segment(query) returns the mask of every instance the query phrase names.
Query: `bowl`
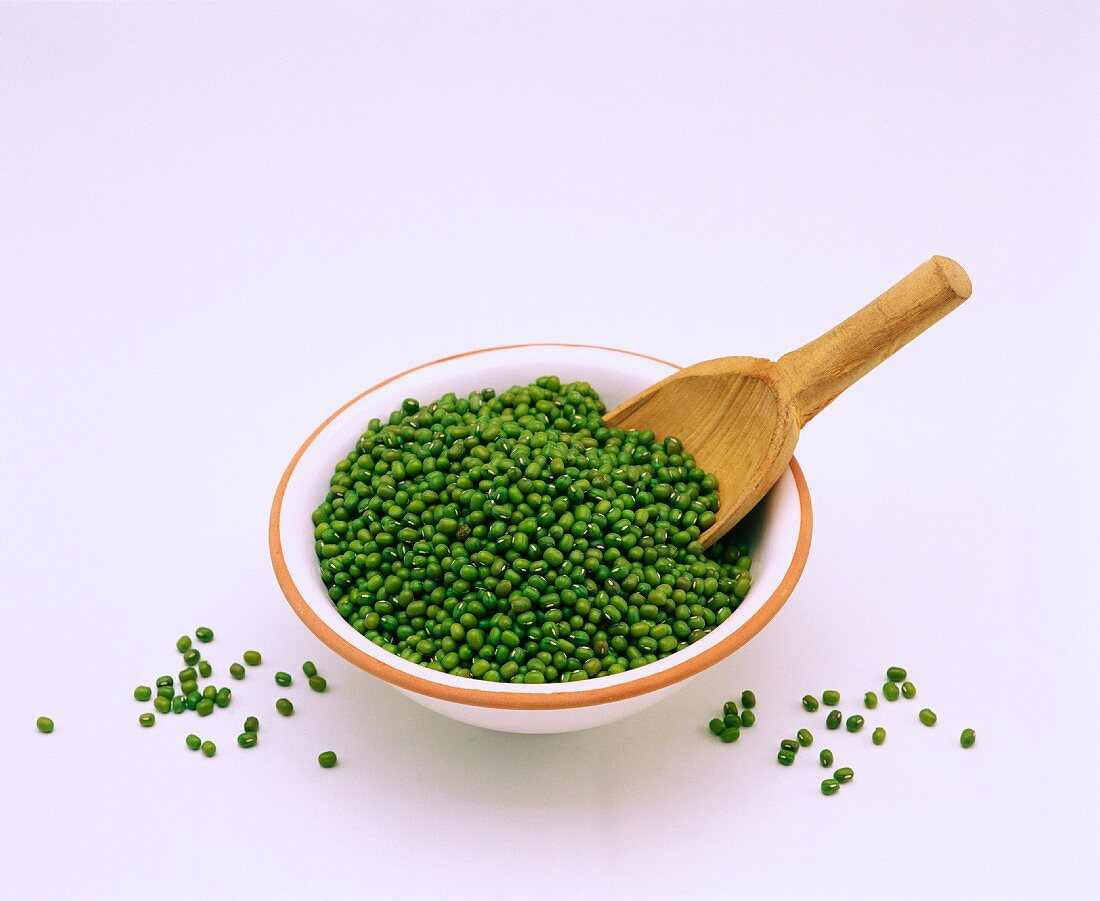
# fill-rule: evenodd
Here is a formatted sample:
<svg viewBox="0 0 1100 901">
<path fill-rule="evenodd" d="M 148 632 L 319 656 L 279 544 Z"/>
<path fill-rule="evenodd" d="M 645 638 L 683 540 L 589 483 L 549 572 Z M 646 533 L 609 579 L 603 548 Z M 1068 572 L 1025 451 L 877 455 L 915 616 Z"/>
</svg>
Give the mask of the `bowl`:
<svg viewBox="0 0 1100 901">
<path fill-rule="evenodd" d="M 471 351 L 417 366 L 379 382 L 338 409 L 309 436 L 290 461 L 276 490 L 269 521 L 269 547 L 275 574 L 288 602 L 307 627 L 337 654 L 431 710 L 464 723 L 507 732 L 552 733 L 586 729 L 609 723 L 650 707 L 744 645 L 772 619 L 793 591 L 806 563 L 812 531 L 810 496 L 801 469 L 793 459 L 781 480 L 736 529 L 752 549 L 752 589 L 728 620 L 696 643 L 654 663 L 619 674 L 576 682 L 533 685 L 489 682 L 430 670 L 382 649 L 354 630 L 337 612 L 321 580 L 315 551 L 311 513 L 325 496 L 335 464 L 352 448 L 372 417 L 386 418 L 407 396 L 429 401 L 448 392 L 463 394 L 488 387 L 500 390 L 554 373 L 564 381 L 587 380 L 610 408 L 679 367 L 646 355 L 604 347 L 558 344 L 524 344 Z"/>
</svg>

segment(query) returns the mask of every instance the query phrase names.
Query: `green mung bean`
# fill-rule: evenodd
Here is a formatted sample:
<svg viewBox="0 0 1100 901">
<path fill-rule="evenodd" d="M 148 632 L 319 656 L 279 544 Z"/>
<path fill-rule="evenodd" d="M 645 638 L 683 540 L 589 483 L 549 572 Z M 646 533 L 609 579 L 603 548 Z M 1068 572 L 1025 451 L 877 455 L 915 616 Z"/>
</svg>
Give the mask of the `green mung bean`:
<svg viewBox="0 0 1100 901">
<path fill-rule="evenodd" d="M 238 745 L 243 748 L 252 748 L 257 744 L 258 738 L 257 733 L 245 731 L 240 734 L 237 739 Z"/>
<path fill-rule="evenodd" d="M 204 698 L 196 705 L 195 712 L 200 716 L 208 716 L 213 712 L 215 704 L 213 699 L 208 698 Z"/>
<path fill-rule="evenodd" d="M 843 717 L 842 713 L 838 710 L 833 710 L 828 715 L 826 719 L 826 727 L 831 730 L 838 729 L 842 723 Z"/>
<path fill-rule="evenodd" d="M 155 715 L 152 713 L 143 713 L 138 717 L 139 724 L 143 727 L 152 727 L 155 723 Z"/>
<path fill-rule="evenodd" d="M 795 753 L 786 749 L 782 749 L 778 752 L 777 759 L 781 765 L 788 766 L 792 765 L 795 759 Z"/>
<path fill-rule="evenodd" d="M 976 738 L 975 732 L 972 728 L 967 728 L 962 731 L 960 738 L 960 743 L 963 748 L 969 749 L 975 744 Z"/>
<path fill-rule="evenodd" d="M 204 699 L 208 699 L 212 701 L 216 699 L 218 689 L 212 685 L 206 685 L 201 691 L 202 696 Z"/>
<path fill-rule="evenodd" d="M 822 701 L 825 706 L 836 707 L 840 700 L 840 693 L 835 690 L 825 690 L 822 695 Z"/>
<path fill-rule="evenodd" d="M 930 727 L 935 725 L 937 721 L 937 716 L 930 708 L 923 708 L 919 713 L 919 719 L 922 724 Z"/>
<path fill-rule="evenodd" d="M 840 782 L 835 779 L 826 779 L 821 782 L 821 790 L 822 794 L 828 796 L 834 795 L 840 790 Z"/>
<path fill-rule="evenodd" d="M 201 660 L 201 652 L 196 648 L 192 647 L 184 652 L 183 659 L 186 665 L 193 666 Z"/>
<path fill-rule="evenodd" d="M 231 702 L 231 690 L 227 687 L 222 687 L 217 690 L 214 699 L 214 704 L 220 708 L 224 708 L 229 706 Z"/>
<path fill-rule="evenodd" d="M 179 638 L 176 643 L 177 649 L 181 652 L 185 652 L 192 647 L 192 640 L 190 636 L 184 635 Z"/>
<path fill-rule="evenodd" d="M 36 727 L 40 733 L 52 733 L 54 730 L 54 722 L 50 717 L 44 716 L 39 716 L 36 721 Z"/>
<path fill-rule="evenodd" d="M 207 757 L 213 757 L 216 753 L 216 747 L 215 742 L 208 740 L 202 742 L 200 747 L 203 754 Z"/>
<path fill-rule="evenodd" d="M 254 650 L 247 650 L 242 656 L 244 663 L 249 666 L 259 666 L 262 662 L 262 655 L 258 652 Z"/>
<path fill-rule="evenodd" d="M 196 681 L 198 677 L 198 673 L 194 667 L 187 667 L 177 673 L 181 684 L 181 691 L 183 691 L 182 687 L 183 683 Z"/>
<path fill-rule="evenodd" d="M 887 701 L 896 701 L 900 695 L 900 690 L 897 684 L 892 682 L 888 682 L 883 685 L 883 694 Z"/>
<path fill-rule="evenodd" d="M 756 718 L 754 712 L 750 709 L 746 709 L 740 714 L 741 724 L 741 728 L 750 728 L 755 724 Z"/>
<path fill-rule="evenodd" d="M 214 634 L 213 630 L 207 627 L 198 627 L 195 631 L 195 636 L 200 642 L 207 643 L 211 642 L 214 638 Z"/>
<path fill-rule="evenodd" d="M 792 739 L 785 739 L 780 741 L 780 746 L 782 750 L 785 750 L 796 754 L 800 747 L 799 741 Z"/>
<path fill-rule="evenodd" d="M 156 681 L 155 684 L 158 689 L 164 687 L 170 687 L 174 686 L 174 681 L 173 677 L 169 675 L 159 677 Z"/>
<path fill-rule="evenodd" d="M 308 678 L 308 684 L 311 689 L 316 692 L 325 692 L 327 689 L 327 682 L 323 676 L 316 675 Z"/>
<path fill-rule="evenodd" d="M 899 683 L 905 681 L 907 677 L 907 672 L 905 668 L 895 666 L 887 668 L 886 675 L 889 682 Z"/>
<path fill-rule="evenodd" d="M 275 673 L 274 680 L 277 685 L 284 687 L 290 686 L 292 683 L 292 678 L 290 674 L 285 672 L 280 671 Z"/>
<path fill-rule="evenodd" d="M 230 674 L 234 679 L 241 680 L 245 678 L 246 672 L 245 668 L 240 663 L 232 663 L 229 668 Z"/>
<path fill-rule="evenodd" d="M 259 729 L 259 722 L 257 717 L 254 716 L 250 716 L 245 719 L 243 727 L 243 731 L 249 732 L 258 733 Z"/>
<path fill-rule="evenodd" d="M 822 749 L 819 755 L 819 758 L 821 766 L 827 768 L 833 765 L 834 759 L 833 752 L 829 749 Z"/>
<path fill-rule="evenodd" d="M 331 751 L 326 751 L 318 755 L 318 763 L 321 768 L 332 768 L 336 766 L 338 761 L 336 753 Z"/>
<path fill-rule="evenodd" d="M 715 736 L 720 735 L 725 727 L 723 720 L 720 718 L 715 718 L 709 721 L 708 727 Z"/>
<path fill-rule="evenodd" d="M 165 714 L 170 712 L 172 708 L 172 701 L 170 698 L 159 695 L 152 700 L 154 708 L 158 713 Z"/>
<path fill-rule="evenodd" d="M 741 695 L 741 704 L 743 709 L 747 710 L 755 707 L 756 703 L 756 697 L 753 691 L 749 690 L 744 690 Z"/>
<path fill-rule="evenodd" d="M 834 777 L 839 783 L 844 784 L 852 781 L 854 777 L 854 772 L 852 768 L 848 767 L 843 767 L 834 771 Z"/>
<path fill-rule="evenodd" d="M 907 681 L 902 684 L 901 691 L 903 697 L 907 699 L 912 699 L 916 697 L 917 691 L 915 686 L 911 681 Z"/>
<path fill-rule="evenodd" d="M 307 661 L 303 663 L 302 668 L 304 675 L 309 678 L 317 675 L 317 669 L 315 665 L 312 661 Z"/>
<path fill-rule="evenodd" d="M 164 686 L 157 689 L 156 697 L 171 699 L 175 694 L 174 687 Z"/>
<path fill-rule="evenodd" d="M 723 706 L 723 715 L 729 715 L 731 714 L 736 715 L 738 712 L 738 708 L 736 702 L 732 700 L 728 700 Z"/>
<path fill-rule="evenodd" d="M 725 727 L 730 728 L 728 727 L 741 728 L 741 717 L 736 713 L 728 713 L 723 716 L 722 720 Z"/>
<path fill-rule="evenodd" d="M 180 693 L 186 696 L 188 694 L 194 691 L 199 691 L 198 681 L 190 680 L 180 684 Z"/>
<path fill-rule="evenodd" d="M 803 709 L 809 712 L 816 712 L 819 708 L 819 704 L 816 698 L 811 695 L 805 695 L 802 699 L 802 705 Z"/>
<path fill-rule="evenodd" d="M 718 510 L 717 482 L 673 436 L 658 440 L 651 431 L 610 429 L 603 421 L 604 406 L 590 384 L 545 376 L 530 385 L 404 404 L 384 421 L 372 420 L 348 454 L 335 465 L 327 494 L 312 515 L 316 555 L 322 581 L 337 612 L 368 641 L 413 663 L 463 677 L 527 684 L 603 677 L 651 664 L 696 642 L 729 617 L 752 587 L 749 548 L 728 538 L 705 550 L 698 541 Z"/>
<path fill-rule="evenodd" d="M 798 730 L 797 735 L 798 743 L 803 747 L 810 747 L 813 743 L 813 738 L 812 734 L 808 729 L 803 728 Z"/>
<path fill-rule="evenodd" d="M 199 660 L 198 667 L 199 675 L 203 678 L 209 678 L 212 674 L 212 666 L 210 662 L 205 660 Z"/>
<path fill-rule="evenodd" d="M 864 704 L 867 709 L 875 709 L 878 705 L 878 697 L 876 693 L 872 691 L 865 692 Z"/>
<path fill-rule="evenodd" d="M 275 708 L 282 716 L 289 716 L 293 714 L 294 710 L 292 702 L 286 698 L 280 698 L 276 701 Z"/>
<path fill-rule="evenodd" d="M 135 699 L 141 702 L 148 701 L 152 695 L 152 689 L 148 686 L 144 685 L 140 685 L 135 688 L 133 695 Z"/>
<path fill-rule="evenodd" d="M 863 716 L 857 714 L 849 717 L 846 722 L 847 732 L 856 733 L 862 729 L 865 721 Z"/>
<path fill-rule="evenodd" d="M 196 710 L 198 705 L 203 699 L 202 694 L 198 691 L 194 691 L 187 694 L 185 698 L 185 702 L 188 709 L 192 710 Z"/>
<path fill-rule="evenodd" d="M 876 727 L 872 733 L 872 742 L 876 745 L 882 745 L 886 739 L 886 730 L 882 727 Z"/>
<path fill-rule="evenodd" d="M 719 736 L 722 741 L 726 743 L 731 743 L 738 740 L 740 733 L 739 728 L 735 726 L 730 726 L 723 729 Z"/>
<path fill-rule="evenodd" d="M 192 750 L 199 750 L 201 743 L 200 737 L 194 734 L 188 734 L 185 739 L 186 746 Z"/>
<path fill-rule="evenodd" d="M 172 699 L 171 706 L 172 712 L 175 714 L 183 713 L 186 708 L 186 697 L 183 695 L 177 695 Z"/>
</svg>

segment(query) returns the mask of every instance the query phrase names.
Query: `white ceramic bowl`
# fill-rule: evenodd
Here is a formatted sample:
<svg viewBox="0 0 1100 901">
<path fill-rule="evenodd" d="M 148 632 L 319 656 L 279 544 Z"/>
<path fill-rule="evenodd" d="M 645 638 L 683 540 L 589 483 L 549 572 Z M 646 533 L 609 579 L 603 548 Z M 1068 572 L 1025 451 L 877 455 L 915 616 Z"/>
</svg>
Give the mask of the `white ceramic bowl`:
<svg viewBox="0 0 1100 901">
<path fill-rule="evenodd" d="M 741 647 L 775 615 L 796 585 L 808 555 L 812 526 L 809 492 L 796 461 L 758 507 L 739 526 L 752 548 L 753 587 L 738 609 L 721 625 L 695 644 L 655 663 L 617 675 L 577 682 L 534 685 L 487 682 L 436 672 L 381 649 L 355 631 L 336 611 L 319 576 L 310 514 L 326 494 L 334 465 L 348 453 L 372 417 L 384 418 L 407 397 L 430 400 L 452 391 L 460 395 L 489 386 L 501 390 L 550 374 L 591 383 L 610 408 L 678 368 L 669 363 L 627 351 L 581 345 L 535 344 L 484 349 L 429 362 L 384 380 L 346 404 L 321 424 L 299 449 L 285 471 L 274 498 L 269 527 L 270 553 L 279 584 L 295 612 L 325 644 L 365 671 L 388 682 L 423 706 L 464 723 L 509 732 L 544 733 L 574 731 L 609 723 L 639 711 L 670 695 L 694 676 Z"/>
</svg>

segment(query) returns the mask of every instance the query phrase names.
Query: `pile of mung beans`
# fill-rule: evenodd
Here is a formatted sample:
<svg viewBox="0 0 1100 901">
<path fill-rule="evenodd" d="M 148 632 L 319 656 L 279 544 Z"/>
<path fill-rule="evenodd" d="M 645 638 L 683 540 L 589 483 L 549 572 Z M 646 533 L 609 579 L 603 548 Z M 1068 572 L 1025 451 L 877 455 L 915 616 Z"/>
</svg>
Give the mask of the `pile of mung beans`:
<svg viewBox="0 0 1100 901">
<path fill-rule="evenodd" d="M 328 494 L 312 515 L 320 575 L 339 614 L 374 644 L 407 660 L 441 672 L 493 682 L 536 683 L 580 680 L 625 672 L 659 660 L 702 638 L 731 615 L 751 588 L 749 548 L 729 538 L 704 551 L 698 537 L 714 522 L 719 500 L 715 476 L 703 471 L 675 436 L 658 440 L 651 431 L 611 429 L 603 422 L 604 405 L 590 385 L 547 376 L 497 394 L 490 388 L 461 398 L 452 393 L 424 406 L 410 397 L 383 422 L 375 418 L 333 474 Z"/>
</svg>

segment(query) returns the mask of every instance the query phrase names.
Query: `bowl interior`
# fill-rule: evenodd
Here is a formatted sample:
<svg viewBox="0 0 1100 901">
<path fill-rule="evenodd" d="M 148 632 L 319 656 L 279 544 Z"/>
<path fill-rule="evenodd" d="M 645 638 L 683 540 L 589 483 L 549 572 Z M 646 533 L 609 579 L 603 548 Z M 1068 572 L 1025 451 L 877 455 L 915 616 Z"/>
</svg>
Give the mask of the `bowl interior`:
<svg viewBox="0 0 1100 901">
<path fill-rule="evenodd" d="M 734 531 L 751 546 L 753 587 L 738 609 L 720 626 L 695 644 L 655 663 L 625 673 L 578 682 L 531 685 L 492 683 L 440 673 L 407 661 L 372 644 L 339 615 L 324 589 L 314 549 L 312 511 L 324 499 L 335 464 L 346 456 L 373 417 L 385 418 L 409 396 L 427 402 L 451 392 L 461 395 L 488 387 L 501 391 L 552 373 L 565 381 L 584 380 L 592 384 L 610 408 L 669 374 L 676 366 L 655 359 L 619 350 L 561 345 L 528 345 L 477 351 L 428 364 L 395 376 L 349 402 L 320 427 L 292 466 L 275 523 L 287 571 L 304 602 L 330 631 L 383 664 L 421 679 L 465 690 L 507 691 L 528 694 L 574 692 L 626 683 L 668 668 L 719 643 L 755 614 L 778 586 L 794 557 L 801 518 L 797 487 L 789 468 L 774 488 Z"/>
</svg>

